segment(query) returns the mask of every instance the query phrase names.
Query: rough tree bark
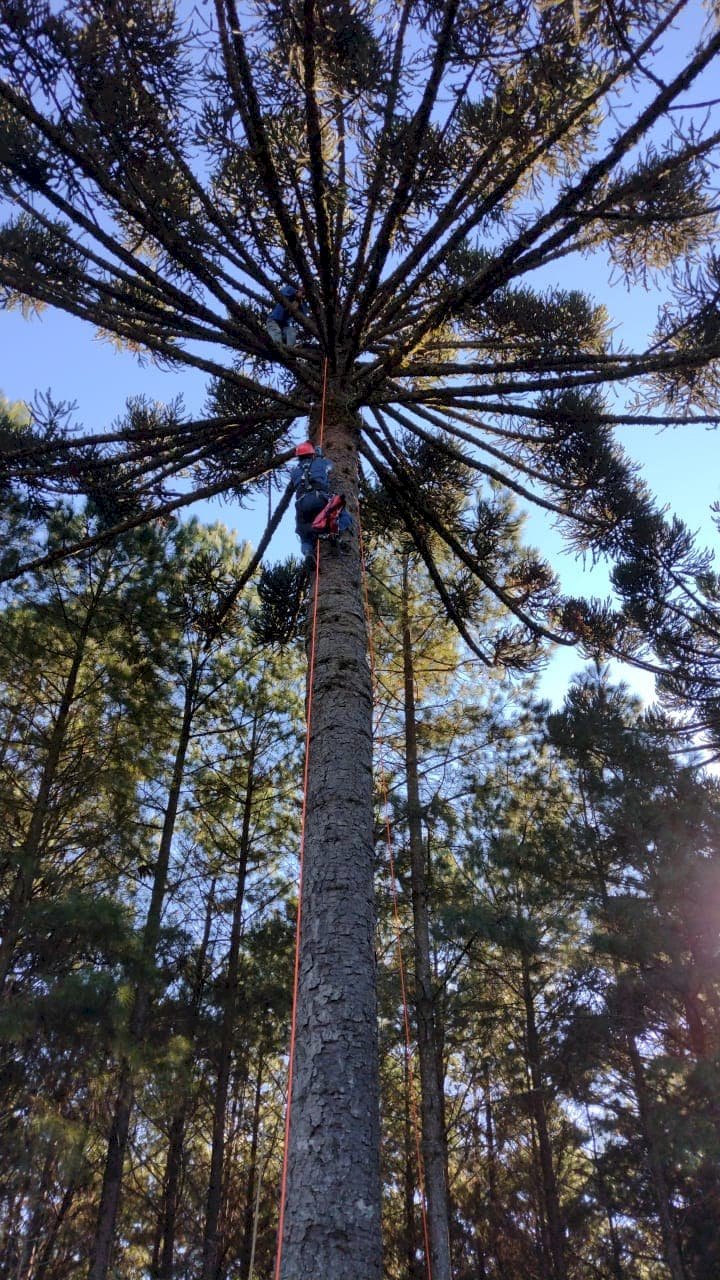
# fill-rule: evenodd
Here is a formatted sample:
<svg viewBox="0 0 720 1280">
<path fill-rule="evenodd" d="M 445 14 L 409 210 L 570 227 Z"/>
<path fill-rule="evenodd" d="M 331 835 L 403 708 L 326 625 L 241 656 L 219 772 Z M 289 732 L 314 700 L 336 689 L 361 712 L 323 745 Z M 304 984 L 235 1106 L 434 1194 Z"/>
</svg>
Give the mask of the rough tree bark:
<svg viewBox="0 0 720 1280">
<path fill-rule="evenodd" d="M 433 1280 L 451 1280 L 449 1209 L 446 1173 L 442 1088 L 439 1075 L 431 958 L 426 857 L 423 839 L 419 784 L 413 642 L 409 604 L 409 566 L 407 556 L 403 559 L 401 619 L 404 687 L 404 718 L 407 814 L 410 849 L 414 942 L 415 1007 L 421 1091 L 422 1147 Z"/>
<path fill-rule="evenodd" d="M 186 683 L 182 718 L 155 869 L 150 902 L 143 932 L 142 947 L 142 974 L 136 986 L 127 1037 L 131 1046 L 138 1046 L 144 1037 L 151 1001 L 150 970 L 155 958 L 160 932 L 162 907 L 166 889 L 171 850 L 199 681 L 200 665 L 198 658 L 194 656 Z M 116 1222 L 120 1204 L 123 1168 L 134 1101 L 134 1082 L 131 1058 L 126 1052 L 121 1059 L 119 1082 L 108 1145 L 100 1203 L 87 1280 L 107 1280 L 114 1242 Z"/>
<path fill-rule="evenodd" d="M 334 556 L 323 544 L 320 559 L 302 904 L 302 932 L 294 1081 L 291 1110 L 287 1189 L 280 1280 L 381 1280 L 379 1124 L 372 809 L 372 698 L 357 538 L 353 537 L 350 555 Z M 334 465 L 334 488 L 347 494 L 349 510 L 357 512 L 357 444 L 355 424 L 330 384 L 324 446 Z"/>
</svg>

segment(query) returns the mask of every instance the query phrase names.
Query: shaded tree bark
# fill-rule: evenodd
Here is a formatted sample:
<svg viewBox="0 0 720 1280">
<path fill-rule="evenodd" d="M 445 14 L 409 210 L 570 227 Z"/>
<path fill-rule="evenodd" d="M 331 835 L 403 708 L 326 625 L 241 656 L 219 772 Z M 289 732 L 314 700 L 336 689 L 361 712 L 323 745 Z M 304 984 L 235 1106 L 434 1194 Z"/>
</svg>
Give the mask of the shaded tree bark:
<svg viewBox="0 0 720 1280">
<path fill-rule="evenodd" d="M 704 1058 L 708 1050 L 708 1038 L 700 1002 L 696 991 L 688 991 L 684 993 L 683 999 L 690 1047 L 693 1053 L 699 1058 Z"/>
<path fill-rule="evenodd" d="M 282 1280 L 315 1280 L 319 1276 L 340 1280 L 379 1280 L 381 1273 L 378 1055 L 374 938 L 375 930 L 372 811 L 372 698 L 357 542 L 354 538 L 350 555 L 335 557 L 321 546 L 317 607 L 316 652 L 310 733 L 297 1028 L 281 1270 Z M 324 443 L 334 464 L 335 488 L 346 493 L 351 514 L 357 514 L 357 428 L 331 383 Z"/>
</svg>

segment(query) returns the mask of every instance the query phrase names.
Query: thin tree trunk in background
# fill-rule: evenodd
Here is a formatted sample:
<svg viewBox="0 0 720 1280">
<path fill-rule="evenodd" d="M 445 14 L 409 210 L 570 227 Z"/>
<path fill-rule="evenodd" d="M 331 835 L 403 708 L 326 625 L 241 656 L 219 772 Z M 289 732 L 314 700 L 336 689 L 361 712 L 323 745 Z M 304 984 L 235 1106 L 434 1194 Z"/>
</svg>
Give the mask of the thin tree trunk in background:
<svg viewBox="0 0 720 1280">
<path fill-rule="evenodd" d="M 70 1180 L 65 1190 L 61 1203 L 47 1232 L 42 1247 L 37 1258 L 32 1280 L 45 1280 L 57 1237 L 63 1222 L 71 1207 L 77 1192 L 77 1176 Z"/>
<path fill-rule="evenodd" d="M 644 1065 L 633 1036 L 628 1034 L 627 1045 L 638 1108 L 640 1123 L 659 1219 L 666 1264 L 673 1280 L 687 1280 L 680 1253 L 676 1230 L 672 1215 L 670 1195 L 658 1141 L 651 1098 L 646 1084 Z"/>
<path fill-rule="evenodd" d="M 565 1240 L 546 1112 L 545 1093 L 542 1076 L 542 1067 L 540 1043 L 538 1036 L 528 958 L 522 955 L 522 984 L 526 1018 L 526 1031 L 528 1060 L 531 1082 L 531 1107 L 537 1130 L 542 1186 L 542 1195 L 548 1230 L 548 1237 L 553 1275 L 553 1280 L 566 1280 Z"/>
<path fill-rule="evenodd" d="M 252 1250 L 253 1232 L 256 1210 L 255 1206 L 258 1177 L 258 1157 L 264 1062 L 264 1052 L 261 1047 L 258 1057 L 255 1089 L 253 1105 L 250 1155 L 247 1175 L 245 1207 L 241 1247 L 239 1257 L 239 1274 L 242 1279 L 249 1273 Z"/>
<path fill-rule="evenodd" d="M 684 993 L 683 999 L 690 1046 L 693 1053 L 699 1058 L 703 1058 L 707 1055 L 708 1047 L 708 1040 L 700 1003 L 697 996 L 697 992 L 689 992 Z"/>
<path fill-rule="evenodd" d="M 47 1207 L 47 1198 L 54 1161 L 53 1154 L 48 1154 L 45 1159 L 39 1181 L 32 1190 L 30 1199 L 31 1207 L 24 1232 L 20 1258 L 17 1268 L 17 1280 L 31 1280 Z"/>
<path fill-rule="evenodd" d="M 266 1171 L 271 1160 L 280 1131 L 282 1122 L 280 1119 L 274 1129 L 258 1171 L 253 1220 L 250 1255 L 248 1269 L 247 1280 L 253 1280 L 257 1241 L 259 1230 L 261 1193 Z"/>
<path fill-rule="evenodd" d="M 226 1260 L 230 1249 L 234 1247 L 236 1255 L 238 1248 L 237 1239 L 241 1237 L 238 1180 L 233 1177 L 238 1161 L 236 1154 L 243 1122 L 250 1078 L 249 1054 L 244 1053 L 231 1076 L 228 1093 L 229 1099 L 222 1182 L 222 1193 L 218 1232 L 220 1241 L 216 1271 L 216 1280 L 224 1280 Z"/>
<path fill-rule="evenodd" d="M 3 993 L 12 967 L 17 943 L 26 909 L 31 898 L 40 862 L 43 833 L 48 815 L 53 787 L 56 780 L 85 651 L 92 615 L 89 611 L 76 641 L 72 660 L 51 734 L 27 833 L 18 855 L 19 863 L 2 926 L 2 937 L 0 941 L 0 997 Z"/>
<path fill-rule="evenodd" d="M 536 1243 L 536 1253 L 539 1269 L 543 1280 L 552 1280 L 552 1263 L 548 1225 L 543 1200 L 541 1167 L 535 1115 L 532 1106 L 532 1081 L 526 1062 L 527 1072 L 528 1102 L 532 1157 L 532 1185 L 533 1207 L 535 1211 Z"/>
<path fill-rule="evenodd" d="M 173 1274 L 177 1211 L 179 1198 L 182 1169 L 184 1140 L 191 1089 L 191 1081 L 184 1078 L 180 1102 L 172 1121 L 169 1139 L 163 1188 L 162 1210 L 159 1222 L 159 1256 L 154 1259 L 156 1280 L 172 1280 Z M 190 1006 L 188 1036 L 191 1046 L 195 1043 L 198 1021 L 205 981 L 205 968 L 215 901 L 214 897 L 216 882 L 213 878 L 207 900 L 203 933 L 196 964 Z M 186 1064 L 188 1073 L 191 1073 L 191 1062 Z"/>
<path fill-rule="evenodd" d="M 303 886 L 300 977 L 281 1279 L 292 1280 L 381 1280 L 379 1105 L 373 863 L 372 698 L 357 539 L 353 537 L 350 555 L 333 556 L 325 544 L 321 546 Z M 351 515 L 357 516 L 357 432 L 343 405 L 335 411 L 331 381 L 324 444 L 334 465 L 333 486 L 346 494 Z"/>
<path fill-rule="evenodd" d="M 173 838 L 183 779 L 199 677 L 199 659 L 194 655 L 186 684 L 182 719 L 156 864 L 150 902 L 143 933 L 142 948 L 142 972 L 135 991 L 128 1032 L 130 1046 L 140 1046 L 145 1033 L 151 998 L 150 974 L 157 948 Z M 106 1280 L 111 1258 L 121 1194 L 123 1168 L 134 1101 L 134 1082 L 130 1057 L 126 1053 L 121 1060 L 119 1081 L 104 1171 L 103 1183 L 89 1270 L 89 1280 Z"/>
<path fill-rule="evenodd" d="M 29 1178 L 26 1178 L 23 1188 L 12 1198 L 5 1216 L 4 1230 L 0 1243 L 2 1247 L 0 1251 L 0 1274 L 1 1280 L 10 1280 L 13 1261 L 17 1256 L 18 1240 L 24 1205 L 29 1186 Z"/>
<path fill-rule="evenodd" d="M 415 1203 L 416 1180 L 415 1173 L 416 1153 L 411 1111 L 409 1065 L 406 1051 L 403 1064 L 404 1098 L 404 1196 L 405 1222 L 405 1251 L 408 1280 L 416 1280 L 418 1270 L 417 1263 L 417 1237 Z"/>
<path fill-rule="evenodd" d="M 421 1090 L 422 1146 L 433 1280 L 451 1280 L 449 1213 L 441 1084 L 438 1069 L 438 1049 L 434 1023 L 433 980 L 431 960 L 426 856 L 423 838 L 419 789 L 414 660 L 409 607 L 409 566 L 407 556 L 403 562 L 401 615 L 404 689 L 404 717 L 407 812 L 410 851 L 414 941 L 415 1006 Z"/>
<path fill-rule="evenodd" d="M 484 1131 L 486 1151 L 488 1188 L 487 1198 L 488 1242 L 488 1254 L 494 1261 L 495 1269 L 502 1275 L 503 1263 L 500 1230 L 500 1218 L 497 1188 L 497 1159 L 491 1098 L 489 1066 L 486 1059 L 483 1065 L 484 1120 Z"/>
<path fill-rule="evenodd" d="M 666 1265 L 673 1280 L 687 1280 L 681 1257 L 675 1224 L 672 1215 L 670 1195 L 657 1137 L 652 1101 L 646 1084 L 644 1065 L 634 1036 L 628 1031 L 625 1038 L 637 1103 L 641 1135 L 645 1149 L 662 1239 Z M 601 865 L 595 864 L 595 870 L 602 903 L 606 919 L 610 917 L 610 900 L 605 871 Z M 616 980 L 620 974 L 616 963 L 614 969 Z"/>
<path fill-rule="evenodd" d="M 239 959 L 242 930 L 242 918 L 249 853 L 254 790 L 254 773 L 257 744 L 257 713 L 253 725 L 247 765 L 247 778 L 239 852 L 239 859 L 229 948 L 227 958 L 217 1078 L 214 1099 L 210 1170 L 207 1195 L 203 1245 L 202 1280 L 215 1280 L 220 1250 L 219 1226 L 222 1198 L 227 1103 L 233 1055 L 233 1045 L 238 1008 Z"/>
<path fill-rule="evenodd" d="M 615 1217 L 610 1192 L 605 1178 L 602 1172 L 598 1155 L 595 1132 L 589 1108 L 586 1105 L 586 1115 L 591 1137 L 595 1178 L 599 1192 L 599 1198 L 605 1210 L 610 1238 L 612 1253 L 612 1271 L 614 1280 L 625 1280 L 625 1273 L 622 1264 L 622 1250 L 616 1227 Z"/>
</svg>

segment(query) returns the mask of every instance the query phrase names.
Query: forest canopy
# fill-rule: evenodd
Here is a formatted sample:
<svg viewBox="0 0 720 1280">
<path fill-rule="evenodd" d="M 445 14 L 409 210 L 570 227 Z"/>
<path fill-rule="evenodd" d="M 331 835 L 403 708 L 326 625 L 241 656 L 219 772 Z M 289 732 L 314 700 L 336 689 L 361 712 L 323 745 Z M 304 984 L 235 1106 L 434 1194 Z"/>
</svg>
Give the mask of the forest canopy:
<svg viewBox="0 0 720 1280">
<path fill-rule="evenodd" d="M 427 0 L 219 0 L 193 7 L 164 0 L 6 0 L 0 32 L 0 303 L 28 315 L 56 307 L 157 368 L 168 394 L 153 402 L 131 394 L 121 420 L 80 428 L 49 393 L 25 415 L 0 407 L 3 617 L 0 763 L 9 818 L 3 833 L 0 974 L 6 1148 L 2 1206 L 7 1280 L 124 1277 L 307 1280 L 451 1279 L 704 1280 L 716 1276 L 718 971 L 717 791 L 688 758 L 688 743 L 718 751 L 718 576 L 684 524 L 655 503 L 617 429 L 715 427 L 720 419 L 716 217 L 718 12 L 690 2 Z M 296 562 L 260 567 L 294 492 L 286 468 L 303 438 L 325 448 L 352 521 L 343 556 L 320 544 L 310 574 Z M 610 564 L 613 600 L 564 597 L 552 567 L 522 541 L 519 510 L 536 507 L 575 553 Z M 620 342 L 610 309 L 579 287 L 589 263 L 633 289 L 658 288 L 657 324 L 635 350 Z M 267 527 L 252 549 L 220 529 L 176 524 L 176 512 L 220 493 L 240 505 L 267 500 Z M 553 718 L 536 700 L 531 675 L 552 644 L 578 645 L 595 663 Z M 656 674 L 664 707 L 644 713 L 603 668 L 605 657 L 624 657 Z M 187 413 L 177 387 L 188 367 L 208 378 L 203 416 Z M 303 668 L 297 640 L 308 601 L 305 775 L 299 752 Z M 379 830 L 398 840 L 388 886 L 375 895 Z M 383 819 L 373 803 L 373 730 L 385 745 Z M 410 1015 L 388 970 L 392 946 L 406 953 Z M 370 631 L 381 633 L 370 672 Z"/>
</svg>

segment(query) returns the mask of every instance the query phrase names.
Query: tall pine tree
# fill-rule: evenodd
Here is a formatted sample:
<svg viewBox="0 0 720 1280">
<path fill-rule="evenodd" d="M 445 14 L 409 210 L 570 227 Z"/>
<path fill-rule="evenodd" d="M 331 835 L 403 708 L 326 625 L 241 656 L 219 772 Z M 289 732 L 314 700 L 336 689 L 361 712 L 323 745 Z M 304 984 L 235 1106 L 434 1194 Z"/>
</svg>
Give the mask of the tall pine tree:
<svg viewBox="0 0 720 1280">
<path fill-rule="evenodd" d="M 56 5 L 13 0 L 0 39 L 0 175 L 15 212 L 0 234 L 0 272 L 6 305 L 60 307 L 171 369 L 201 368 L 221 390 L 204 420 L 189 420 L 178 405 L 137 408 L 119 428 L 82 437 L 41 421 L 7 455 L 8 480 L 31 494 L 91 492 L 106 505 L 104 538 L 215 492 L 250 494 L 287 460 L 290 427 L 305 414 L 317 440 L 324 367 L 328 370 L 323 437 L 352 514 L 357 514 L 358 464 L 372 470 L 404 522 L 445 608 L 476 652 L 490 660 L 443 583 L 427 530 L 533 635 L 620 643 L 612 620 L 573 601 L 562 607 L 544 567 L 529 562 L 520 576 L 496 571 L 481 513 L 458 519 L 427 498 L 402 444 L 405 431 L 467 461 L 478 474 L 529 498 L 561 521 L 573 546 L 617 555 L 640 545 L 652 557 L 663 526 L 611 436 L 617 422 L 717 420 L 717 263 L 702 250 L 714 220 L 707 179 L 716 139 L 707 107 L 693 87 L 720 51 L 720 32 L 698 30 L 698 45 L 664 75 L 658 57 L 686 0 L 633 8 L 582 4 L 481 6 L 466 0 L 403 0 L 402 5 L 341 0 L 277 0 L 241 17 L 234 0 L 217 0 L 203 24 L 161 0 Z M 356 540 L 347 559 L 325 561 L 320 575 L 306 839 L 305 908 L 283 1277 L 380 1277 L 380 1254 L 372 880 L 371 699 Z M 533 274 L 575 254 L 603 253 L 628 280 L 667 270 L 672 296 L 645 351 L 614 346 L 609 316 L 577 290 L 539 288 Z M 314 353 L 275 347 L 263 322 L 284 281 L 305 286 L 310 312 L 298 322 Z M 610 409 L 609 391 L 628 385 L 658 403 L 646 416 Z M 71 555 L 67 545 L 25 561 Z M 178 490 L 173 478 L 190 471 L 191 485 Z"/>
</svg>

